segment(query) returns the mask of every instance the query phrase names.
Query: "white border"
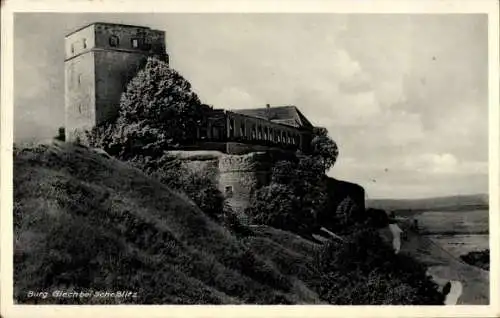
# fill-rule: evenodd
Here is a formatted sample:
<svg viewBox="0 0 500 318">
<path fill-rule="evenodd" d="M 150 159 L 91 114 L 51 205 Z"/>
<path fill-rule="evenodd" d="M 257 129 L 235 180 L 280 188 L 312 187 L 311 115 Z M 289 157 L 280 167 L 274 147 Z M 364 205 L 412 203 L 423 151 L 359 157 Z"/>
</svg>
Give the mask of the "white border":
<svg viewBox="0 0 500 318">
<path fill-rule="evenodd" d="M 184 317 L 188 316 L 199 317 L 342 317 L 350 316 L 363 317 L 500 317 L 499 299 L 500 271 L 499 230 L 500 226 L 499 207 L 499 118 L 499 29 L 498 0 L 459 0 L 367 1 L 317 1 L 298 0 L 280 1 L 247 0 L 243 1 L 231 0 L 140 1 L 140 5 L 135 1 L 114 0 L 40 1 L 5 0 L 2 4 L 1 21 L 1 68 L 2 72 L 1 89 L 1 183 L 1 272 L 1 313 L 3 317 L 67 317 L 74 315 L 85 317 L 99 316 L 108 317 Z M 457 306 L 453 307 L 437 306 L 249 306 L 52 306 L 29 306 L 13 305 L 13 293 L 12 266 L 13 261 L 12 226 L 12 163 L 13 115 L 13 12 L 114 12 L 118 13 L 177 12 L 200 12 L 211 13 L 234 12 L 267 12 L 310 13 L 317 12 L 350 13 L 486 13 L 489 17 L 489 173 L 491 269 L 490 292 L 491 305 L 487 306 Z"/>
</svg>

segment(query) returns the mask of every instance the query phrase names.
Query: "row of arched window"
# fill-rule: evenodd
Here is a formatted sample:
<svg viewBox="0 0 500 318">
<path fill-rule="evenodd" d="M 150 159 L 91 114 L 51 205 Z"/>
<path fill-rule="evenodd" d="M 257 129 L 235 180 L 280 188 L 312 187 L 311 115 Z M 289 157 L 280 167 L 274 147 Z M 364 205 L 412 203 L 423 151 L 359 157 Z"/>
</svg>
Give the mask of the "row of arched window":
<svg viewBox="0 0 500 318">
<path fill-rule="evenodd" d="M 250 136 L 247 135 L 246 125 L 243 121 L 240 125 L 240 131 L 239 135 L 243 137 L 249 138 L 252 140 L 260 140 L 286 144 L 293 145 L 299 145 L 300 141 L 300 137 L 299 134 L 288 131 L 257 124 L 251 124 Z M 229 137 L 234 139 L 235 135 L 235 123 L 234 119 L 229 119 Z"/>
</svg>

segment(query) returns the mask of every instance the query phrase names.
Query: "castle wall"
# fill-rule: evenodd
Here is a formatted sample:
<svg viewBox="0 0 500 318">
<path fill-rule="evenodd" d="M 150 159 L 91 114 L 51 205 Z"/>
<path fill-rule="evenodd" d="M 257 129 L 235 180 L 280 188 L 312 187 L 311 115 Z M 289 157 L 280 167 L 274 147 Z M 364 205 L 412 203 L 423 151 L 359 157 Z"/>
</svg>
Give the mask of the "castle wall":
<svg viewBox="0 0 500 318">
<path fill-rule="evenodd" d="M 118 112 L 121 95 L 125 90 L 127 84 L 144 65 L 148 56 L 155 56 L 168 62 L 165 46 L 165 32 L 144 27 L 117 24 L 97 23 L 82 28 L 66 36 L 65 41 L 65 61 L 66 95 L 65 100 L 67 141 L 75 140 L 78 131 L 81 138 L 84 136 L 83 132 L 115 117 Z"/>
<path fill-rule="evenodd" d="M 226 197 L 228 203 L 239 216 L 244 217 L 243 212 L 248 207 L 251 198 L 255 191 L 261 187 L 268 184 L 270 180 L 271 171 L 273 163 L 272 157 L 265 153 L 252 153 L 245 155 L 224 155 L 220 157 L 219 166 L 219 189 Z"/>
<path fill-rule="evenodd" d="M 65 60 L 72 58 L 89 51 L 95 47 L 95 30 L 94 25 L 91 25 L 69 35 L 65 39 Z"/>
<path fill-rule="evenodd" d="M 115 118 L 118 114 L 121 95 L 126 89 L 126 87 L 129 82 L 145 64 L 147 60 L 147 55 L 128 52 L 106 51 L 96 51 L 95 53 L 96 108 L 96 125 Z"/>
<path fill-rule="evenodd" d="M 78 136 L 78 132 L 87 129 L 91 129 L 96 124 L 95 101 L 95 83 L 94 70 L 95 72 L 94 55 L 90 52 L 75 57 L 65 62 L 65 126 L 66 140 L 74 140 Z"/>
<path fill-rule="evenodd" d="M 140 54 L 157 55 L 162 59 L 166 58 L 165 36 L 165 32 L 144 27 L 136 26 L 113 24 L 95 24 L 95 43 L 97 48 L 109 50 L 132 52 Z M 117 38 L 118 42 L 112 43 L 111 38 L 112 36 Z"/>
<path fill-rule="evenodd" d="M 148 56 L 156 56 L 164 60 L 166 59 L 165 38 L 164 32 L 142 27 L 101 24 L 95 24 L 95 41 L 96 49 L 95 53 L 96 99 L 96 123 L 98 124 L 112 119 L 117 116 L 121 95 L 126 89 L 128 83 L 145 64 Z"/>
</svg>

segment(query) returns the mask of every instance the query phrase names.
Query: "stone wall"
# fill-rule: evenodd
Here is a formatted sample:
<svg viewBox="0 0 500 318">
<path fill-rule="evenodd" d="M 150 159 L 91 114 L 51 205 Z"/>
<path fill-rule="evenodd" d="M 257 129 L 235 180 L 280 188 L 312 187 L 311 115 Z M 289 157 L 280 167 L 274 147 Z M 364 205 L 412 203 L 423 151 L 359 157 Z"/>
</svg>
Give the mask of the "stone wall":
<svg viewBox="0 0 500 318">
<path fill-rule="evenodd" d="M 85 54 L 80 55 L 65 62 L 65 128 L 66 140 L 70 141 L 76 139 L 80 131 L 91 129 L 96 124 L 95 99 L 95 77 L 94 72 L 95 68 L 93 51 Z"/>
<path fill-rule="evenodd" d="M 219 151 L 178 151 L 170 153 L 177 156 L 189 170 L 211 178 L 217 185 L 219 190 L 225 195 L 228 203 L 239 216 L 242 221 L 246 221 L 244 211 L 249 205 L 251 199 L 255 191 L 261 187 L 269 184 L 273 165 L 276 161 L 285 159 L 286 153 L 280 152 L 254 152 L 242 155 L 227 154 Z M 345 197 L 350 197 L 363 212 L 365 208 L 365 193 L 364 188 L 356 184 L 327 177 L 328 195 L 330 198 L 331 205 L 336 207 Z M 328 223 L 328 215 L 325 215 L 325 222 Z"/>
<path fill-rule="evenodd" d="M 245 209 L 249 204 L 251 197 L 257 189 L 269 183 L 270 179 L 271 171 L 273 164 L 273 158 L 266 152 L 259 153 L 256 152 L 244 155 L 224 155 L 220 158 L 219 165 L 219 189 L 226 197 L 229 204 L 238 215 L 242 216 Z"/>
<path fill-rule="evenodd" d="M 127 84 L 144 64 L 148 56 L 155 56 L 168 62 L 168 57 L 165 47 L 165 35 L 163 31 L 153 30 L 149 28 L 117 24 L 96 23 L 75 31 L 65 37 L 65 86 L 66 140 L 73 141 L 78 136 L 84 136 L 84 131 L 89 130 L 95 126 L 112 119 L 117 115 L 121 95 L 125 90 Z"/>
</svg>

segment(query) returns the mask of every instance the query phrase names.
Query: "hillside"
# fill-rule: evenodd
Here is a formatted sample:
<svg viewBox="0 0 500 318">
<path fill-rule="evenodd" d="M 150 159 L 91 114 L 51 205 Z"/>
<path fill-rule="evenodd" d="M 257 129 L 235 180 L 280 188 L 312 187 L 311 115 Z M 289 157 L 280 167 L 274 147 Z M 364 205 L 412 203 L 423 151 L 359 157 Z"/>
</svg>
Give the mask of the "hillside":
<svg viewBox="0 0 500 318">
<path fill-rule="evenodd" d="M 428 266 L 428 272 L 441 287 L 449 281 L 452 280 L 460 281 L 463 286 L 463 292 L 459 300 L 458 304 L 478 305 L 485 305 L 489 304 L 489 272 L 468 264 L 455 257 L 435 243 L 430 239 L 415 232 L 411 228 L 411 223 L 400 219 L 399 224 L 406 234 L 406 239 L 403 239 L 401 245 L 401 254 L 411 256 Z M 380 231 L 380 232 L 387 242 L 391 242 L 392 236 L 387 228 Z"/>
<path fill-rule="evenodd" d="M 373 228 L 365 224 L 355 227 L 342 238 L 323 244 L 305 239 L 293 233 L 262 225 L 249 226 L 241 232 L 223 220 L 214 221 L 183 193 L 175 192 L 155 179 L 99 150 L 58 142 L 50 145 L 38 145 L 14 149 L 14 296 L 17 303 L 113 304 L 118 303 L 161 304 L 375 304 L 442 304 L 442 296 L 425 272 L 426 268 L 414 259 L 398 257 Z M 28 297 L 28 291 L 43 291 L 49 294 L 56 290 L 86 292 L 102 292 L 131 291 L 134 297 Z"/>
<path fill-rule="evenodd" d="M 290 233 L 261 229 L 262 235 L 255 235 L 245 244 L 226 229 L 211 220 L 186 197 L 173 191 L 128 165 L 82 147 L 59 143 L 41 145 L 15 150 L 14 163 L 14 228 L 15 252 L 14 289 L 16 301 L 24 303 L 114 303 L 118 302 L 135 303 L 207 304 L 242 303 L 320 303 L 317 295 L 295 276 L 294 267 L 284 264 L 296 264 L 296 270 L 307 267 L 305 252 L 315 248 L 314 244 Z M 137 291 L 137 298 L 50 299 L 26 298 L 26 290 L 86 290 L 91 289 L 105 291 L 130 290 Z M 285 234 L 294 240 L 281 240 Z M 274 241 L 279 236 L 282 243 Z"/>
<path fill-rule="evenodd" d="M 488 201 L 488 195 L 484 194 L 478 194 L 474 195 L 464 195 L 440 197 L 417 199 L 372 199 L 366 200 L 367 207 L 382 209 L 389 211 L 404 212 L 421 212 L 434 210 L 445 211 L 467 211 L 473 209 L 488 209 L 489 204 Z"/>
</svg>

